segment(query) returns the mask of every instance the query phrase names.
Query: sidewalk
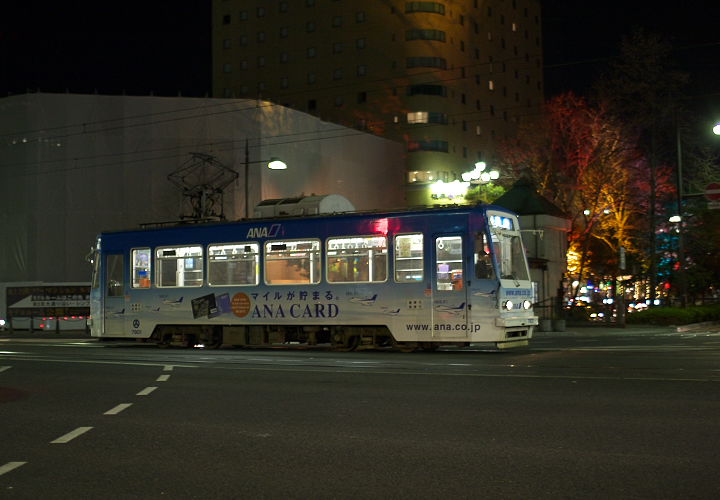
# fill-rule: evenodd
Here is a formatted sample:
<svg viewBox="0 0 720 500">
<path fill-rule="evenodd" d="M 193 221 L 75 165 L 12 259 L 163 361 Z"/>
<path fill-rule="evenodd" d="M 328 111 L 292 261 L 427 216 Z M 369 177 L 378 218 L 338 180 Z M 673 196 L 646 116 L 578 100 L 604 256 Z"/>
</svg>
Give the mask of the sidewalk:
<svg viewBox="0 0 720 500">
<path fill-rule="evenodd" d="M 645 325 L 638 325 L 634 324 L 623 327 L 618 327 L 611 324 L 602 323 L 594 324 L 590 323 L 582 325 L 567 325 L 564 331 L 540 331 L 536 329 L 533 334 L 533 338 L 569 336 L 582 336 L 627 335 L 667 334 L 692 332 L 694 333 L 705 332 L 716 333 L 720 332 L 720 322 L 705 322 L 679 326 Z"/>
</svg>

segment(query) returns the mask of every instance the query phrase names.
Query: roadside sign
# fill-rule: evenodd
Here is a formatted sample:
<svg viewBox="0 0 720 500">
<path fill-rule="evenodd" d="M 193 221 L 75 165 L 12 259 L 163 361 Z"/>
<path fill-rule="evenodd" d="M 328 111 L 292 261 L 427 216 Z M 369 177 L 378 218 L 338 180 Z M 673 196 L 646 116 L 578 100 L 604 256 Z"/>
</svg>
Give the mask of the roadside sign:
<svg viewBox="0 0 720 500">
<path fill-rule="evenodd" d="M 705 195 L 708 200 L 715 201 L 720 201 L 720 183 L 713 182 L 708 184 L 705 189 Z"/>
</svg>

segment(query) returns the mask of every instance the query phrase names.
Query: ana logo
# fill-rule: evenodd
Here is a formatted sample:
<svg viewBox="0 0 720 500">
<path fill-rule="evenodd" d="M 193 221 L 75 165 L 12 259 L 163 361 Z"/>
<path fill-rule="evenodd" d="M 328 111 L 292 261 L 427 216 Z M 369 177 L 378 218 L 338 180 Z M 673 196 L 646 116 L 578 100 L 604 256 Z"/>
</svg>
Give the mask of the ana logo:
<svg viewBox="0 0 720 500">
<path fill-rule="evenodd" d="M 246 238 L 262 238 L 273 237 L 277 236 L 280 231 L 281 225 L 279 224 L 272 224 L 271 226 L 251 227 L 248 231 Z"/>
</svg>

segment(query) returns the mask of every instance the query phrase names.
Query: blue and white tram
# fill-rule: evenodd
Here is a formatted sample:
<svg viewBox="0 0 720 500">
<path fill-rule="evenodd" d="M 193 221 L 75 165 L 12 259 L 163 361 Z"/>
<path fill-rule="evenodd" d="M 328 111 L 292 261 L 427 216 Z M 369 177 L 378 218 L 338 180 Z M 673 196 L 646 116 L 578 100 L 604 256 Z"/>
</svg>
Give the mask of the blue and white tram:
<svg viewBox="0 0 720 500">
<path fill-rule="evenodd" d="M 179 225 L 99 234 L 94 252 L 90 328 L 94 337 L 150 339 L 164 345 L 217 347 L 225 346 L 324 345 L 343 350 L 391 345 L 403 350 L 432 349 L 442 345 L 490 344 L 502 348 L 526 345 L 538 320 L 532 310 L 533 290 L 516 215 L 502 208 L 480 205 L 380 213 L 351 213 L 338 215 L 252 220 L 196 225 Z"/>
</svg>

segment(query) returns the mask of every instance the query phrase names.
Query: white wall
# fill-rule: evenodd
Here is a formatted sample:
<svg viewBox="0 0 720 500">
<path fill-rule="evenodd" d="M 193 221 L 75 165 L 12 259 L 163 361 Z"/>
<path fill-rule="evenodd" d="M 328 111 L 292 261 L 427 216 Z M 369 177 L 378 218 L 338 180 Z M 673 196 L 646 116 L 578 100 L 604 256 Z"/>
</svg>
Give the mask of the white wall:
<svg viewBox="0 0 720 500">
<path fill-rule="evenodd" d="M 262 102 L 247 100 L 48 94 L 28 94 L 0 99 L 0 281 L 90 281 L 90 268 L 84 259 L 98 232 L 136 227 L 142 223 L 175 220 L 183 213 L 181 191 L 167 180 L 167 176 L 190 160 L 190 152 L 208 153 L 241 175 L 225 191 L 224 214 L 229 219 L 243 218 L 245 202 L 244 168 L 246 139 L 250 146 L 250 191 L 251 208 L 259 199 L 309 194 L 343 194 L 360 210 L 391 208 L 404 205 L 402 145 L 387 140 L 323 122 L 307 114 Z M 259 161 L 278 155 L 290 166 L 284 171 L 263 170 Z"/>
</svg>

